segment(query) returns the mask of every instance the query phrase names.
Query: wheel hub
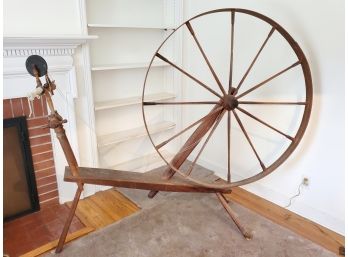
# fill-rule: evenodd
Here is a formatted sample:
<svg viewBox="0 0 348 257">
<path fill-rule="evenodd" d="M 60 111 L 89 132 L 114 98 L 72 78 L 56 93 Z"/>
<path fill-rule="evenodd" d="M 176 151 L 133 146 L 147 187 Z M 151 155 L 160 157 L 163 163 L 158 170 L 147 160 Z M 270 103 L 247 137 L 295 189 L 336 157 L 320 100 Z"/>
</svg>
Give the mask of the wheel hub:
<svg viewBox="0 0 348 257">
<path fill-rule="evenodd" d="M 223 105 L 226 110 L 231 110 L 235 109 L 238 105 L 238 101 L 234 95 L 232 95 L 228 94 L 223 97 Z"/>
</svg>

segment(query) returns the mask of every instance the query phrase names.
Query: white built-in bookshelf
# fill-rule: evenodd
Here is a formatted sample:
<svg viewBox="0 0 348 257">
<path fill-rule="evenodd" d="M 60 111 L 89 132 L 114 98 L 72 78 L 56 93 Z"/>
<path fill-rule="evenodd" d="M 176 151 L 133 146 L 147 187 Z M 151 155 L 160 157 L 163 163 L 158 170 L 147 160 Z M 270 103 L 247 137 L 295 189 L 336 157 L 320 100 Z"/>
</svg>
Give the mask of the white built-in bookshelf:
<svg viewBox="0 0 348 257">
<path fill-rule="evenodd" d="M 182 1 L 172 0 L 153 0 L 149 1 L 137 0 L 86 0 L 86 14 L 88 34 L 99 36 L 96 40 L 89 42 L 89 51 L 93 92 L 95 125 L 98 153 L 98 166 L 103 167 L 142 172 L 165 164 L 155 151 L 149 140 L 143 123 L 141 105 L 141 98 L 145 75 L 152 56 L 160 44 L 182 20 Z M 163 101 L 174 99 L 181 94 L 180 90 L 181 76 L 174 73 L 173 68 L 163 61 L 155 60 L 152 65 L 151 75 L 148 81 L 151 85 L 151 90 L 145 95 L 146 101 Z M 150 108 L 149 122 L 148 126 L 151 133 L 158 138 L 168 138 L 168 134 L 179 127 L 180 119 L 178 112 L 170 108 Z M 176 64 L 181 65 L 181 35 L 177 33 L 176 38 L 162 51 Z M 167 157 L 172 155 L 167 151 L 162 154 Z"/>
</svg>

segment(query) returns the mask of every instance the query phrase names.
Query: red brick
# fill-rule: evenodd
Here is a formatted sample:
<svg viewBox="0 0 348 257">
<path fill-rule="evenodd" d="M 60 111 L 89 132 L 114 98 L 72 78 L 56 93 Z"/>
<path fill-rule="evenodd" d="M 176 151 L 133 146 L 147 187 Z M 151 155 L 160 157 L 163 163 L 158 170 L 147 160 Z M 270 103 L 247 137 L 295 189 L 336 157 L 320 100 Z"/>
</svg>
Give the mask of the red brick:
<svg viewBox="0 0 348 257">
<path fill-rule="evenodd" d="M 41 154 L 39 154 L 32 156 L 33 162 L 34 163 L 42 162 L 42 161 L 46 160 L 53 159 L 53 153 L 51 150 L 50 152 L 46 152 Z"/>
<path fill-rule="evenodd" d="M 39 99 L 35 98 L 33 102 L 33 110 L 35 117 L 39 117 L 43 116 L 42 100 L 41 98 Z"/>
<path fill-rule="evenodd" d="M 39 145 L 41 144 L 50 143 L 51 141 L 51 137 L 50 135 L 47 135 L 38 137 L 32 138 L 30 138 L 30 145 L 33 146 Z"/>
<path fill-rule="evenodd" d="M 29 117 L 30 111 L 29 104 L 27 98 L 21 98 L 22 105 L 23 109 L 23 114 L 27 117 Z"/>
<path fill-rule="evenodd" d="M 24 115 L 22 105 L 21 99 L 19 98 L 13 98 L 15 99 L 11 99 L 12 104 L 12 108 L 14 116 L 15 117 L 22 116 Z"/>
<path fill-rule="evenodd" d="M 42 186 L 56 182 L 56 176 L 54 175 L 52 176 L 46 177 L 39 179 L 38 178 L 36 182 L 37 186 L 38 187 Z"/>
<path fill-rule="evenodd" d="M 36 171 L 52 167 L 54 167 L 54 163 L 53 159 L 49 160 L 48 160 L 37 163 L 34 163 L 34 170 Z"/>
<path fill-rule="evenodd" d="M 43 109 L 43 113 L 44 115 L 48 115 L 48 110 L 47 105 L 46 98 L 44 95 L 42 98 Z"/>
<path fill-rule="evenodd" d="M 39 195 L 45 193 L 55 190 L 57 190 L 57 183 L 53 183 L 51 184 L 45 185 L 37 188 L 38 192 Z"/>
<path fill-rule="evenodd" d="M 41 145 L 36 146 L 32 146 L 31 149 L 32 155 L 35 155 L 43 152 L 52 151 L 52 145 L 50 141 L 49 143 Z"/>
<path fill-rule="evenodd" d="M 47 117 L 41 117 L 39 118 L 30 118 L 27 120 L 28 128 L 32 128 L 45 125 L 48 125 L 48 121 Z"/>
<path fill-rule="evenodd" d="M 49 128 L 44 128 L 40 127 L 42 128 L 38 127 L 40 128 L 36 128 L 30 129 L 28 130 L 29 134 L 29 137 L 37 136 L 41 135 L 45 135 L 49 134 L 50 130 L 49 132 Z"/>
<path fill-rule="evenodd" d="M 3 100 L 3 117 L 4 119 L 11 118 L 13 117 L 11 103 L 10 99 L 5 99 L 7 100 Z"/>
<path fill-rule="evenodd" d="M 44 202 L 40 203 L 41 211 L 4 223 L 4 229 L 3 234 L 4 238 L 3 243 L 4 251 L 10 256 L 19 256 L 48 243 L 58 238 L 64 223 L 69 212 L 69 208 L 64 205 L 59 205 L 57 196 Z M 73 232 L 84 227 L 82 223 L 74 216 L 69 232 Z M 35 221 L 30 217 L 36 216 Z M 31 243 L 35 241 L 35 244 Z"/>
<path fill-rule="evenodd" d="M 59 202 L 58 197 L 56 197 L 54 198 L 49 200 L 42 203 L 40 201 L 40 206 L 42 210 L 49 208 L 51 208 L 51 207 L 56 205 L 60 203 Z"/>
<path fill-rule="evenodd" d="M 46 170 L 37 171 L 35 172 L 35 176 L 37 180 L 42 178 L 50 176 L 55 175 L 55 168 L 51 167 L 53 168 L 44 169 Z"/>
<path fill-rule="evenodd" d="M 58 197 L 58 190 L 54 190 L 54 191 L 40 195 L 39 196 L 39 202 L 45 201 L 53 198 Z"/>
</svg>

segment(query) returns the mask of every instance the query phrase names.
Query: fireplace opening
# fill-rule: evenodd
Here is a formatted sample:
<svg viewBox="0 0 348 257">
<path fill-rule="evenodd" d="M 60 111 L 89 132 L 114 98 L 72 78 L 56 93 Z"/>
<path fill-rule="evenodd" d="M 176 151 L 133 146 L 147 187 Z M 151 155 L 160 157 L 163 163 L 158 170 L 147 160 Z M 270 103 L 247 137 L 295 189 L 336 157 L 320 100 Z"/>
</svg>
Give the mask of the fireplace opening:
<svg viewBox="0 0 348 257">
<path fill-rule="evenodd" d="M 4 222 L 36 211 L 40 209 L 38 194 L 36 184 L 28 133 L 26 117 L 15 117 L 17 118 L 4 119 L 3 122 L 3 174 L 3 206 Z"/>
</svg>

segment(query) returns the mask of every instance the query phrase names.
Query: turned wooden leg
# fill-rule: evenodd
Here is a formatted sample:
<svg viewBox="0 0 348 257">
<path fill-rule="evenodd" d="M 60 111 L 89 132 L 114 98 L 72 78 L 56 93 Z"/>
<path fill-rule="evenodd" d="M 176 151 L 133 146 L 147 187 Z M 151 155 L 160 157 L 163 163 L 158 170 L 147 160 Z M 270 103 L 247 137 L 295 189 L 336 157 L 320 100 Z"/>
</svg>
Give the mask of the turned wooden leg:
<svg viewBox="0 0 348 257">
<path fill-rule="evenodd" d="M 252 238 L 252 234 L 247 231 L 240 223 L 236 216 L 236 215 L 233 211 L 228 204 L 228 203 L 225 198 L 221 193 L 216 193 L 217 196 L 222 205 L 238 228 L 245 238 L 245 239 L 249 240 Z"/>
<path fill-rule="evenodd" d="M 227 203 L 230 203 L 230 201 L 226 198 L 224 194 L 221 194 L 221 195 Z"/>
<path fill-rule="evenodd" d="M 79 184 L 77 189 L 75 195 L 70 211 L 64 226 L 62 233 L 61 233 L 57 247 L 55 251 L 56 253 L 60 253 L 62 251 L 64 243 L 68 233 L 69 229 L 70 226 L 76 210 L 78 203 L 80 199 L 81 192 L 83 191 L 83 184 Z"/>
</svg>

